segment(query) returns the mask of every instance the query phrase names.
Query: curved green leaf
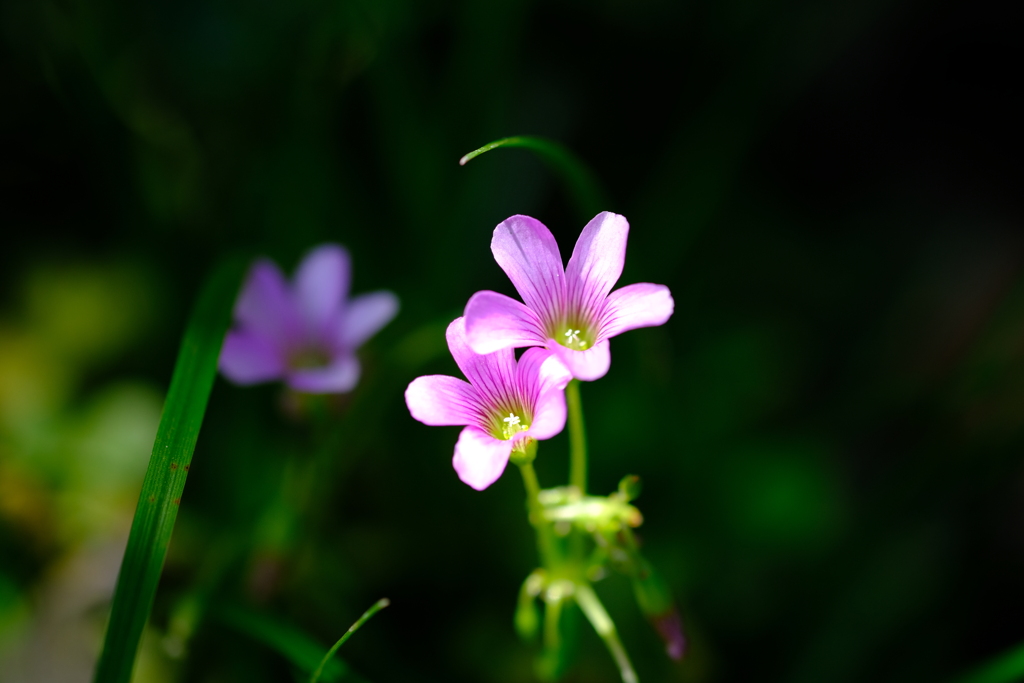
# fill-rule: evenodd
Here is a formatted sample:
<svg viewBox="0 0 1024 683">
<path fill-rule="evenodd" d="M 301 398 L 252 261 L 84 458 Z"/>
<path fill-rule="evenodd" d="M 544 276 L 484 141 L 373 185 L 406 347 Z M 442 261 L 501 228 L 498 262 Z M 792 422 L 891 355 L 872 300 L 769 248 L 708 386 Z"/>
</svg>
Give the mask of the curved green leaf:
<svg viewBox="0 0 1024 683">
<path fill-rule="evenodd" d="M 570 195 L 583 221 L 588 221 L 598 213 L 610 208 L 607 198 L 594 174 L 580 159 L 567 148 L 559 143 L 537 136 L 514 136 L 491 142 L 467 154 L 460 159 L 460 165 L 464 165 L 469 161 L 491 150 L 501 147 L 520 147 L 532 150 L 560 176 L 568 186 Z"/>
</svg>

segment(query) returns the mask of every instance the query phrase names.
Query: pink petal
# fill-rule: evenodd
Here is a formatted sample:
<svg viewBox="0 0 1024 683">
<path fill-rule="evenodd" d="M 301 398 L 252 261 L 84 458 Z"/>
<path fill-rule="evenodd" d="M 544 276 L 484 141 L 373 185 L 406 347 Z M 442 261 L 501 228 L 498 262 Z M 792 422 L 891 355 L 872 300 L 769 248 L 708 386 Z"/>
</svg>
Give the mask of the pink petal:
<svg viewBox="0 0 1024 683">
<path fill-rule="evenodd" d="M 566 269 L 567 285 L 573 289 L 581 302 L 599 302 L 606 297 L 621 275 L 624 264 L 629 225 L 623 216 L 608 212 L 602 212 L 587 224 L 578 239 Z"/>
<path fill-rule="evenodd" d="M 674 301 L 667 286 L 647 283 L 637 283 L 618 289 L 608 297 L 598 339 L 606 339 L 632 329 L 662 325 L 670 318 L 674 310 Z"/>
<path fill-rule="evenodd" d="M 534 347 L 526 350 L 519 359 L 516 369 L 516 381 L 527 400 L 534 400 L 542 393 L 553 389 L 562 391 L 572 378 L 571 374 L 554 352 L 545 348 Z"/>
<path fill-rule="evenodd" d="M 465 312 L 467 339 L 472 350 L 478 353 L 487 354 L 501 349 L 528 346 L 542 346 L 545 342 L 541 324 L 536 313 L 525 305 L 507 296 L 491 291 L 481 291 L 474 294 L 466 305 Z"/>
<path fill-rule="evenodd" d="M 287 282 L 277 265 L 266 259 L 259 259 L 251 267 L 235 305 L 234 317 L 241 327 L 251 331 L 276 344 L 278 348 L 285 349 L 299 334 L 299 321 Z"/>
<path fill-rule="evenodd" d="M 413 418 L 425 424 L 432 426 L 468 425 L 477 424 L 482 420 L 478 409 L 480 402 L 478 392 L 468 383 L 453 377 L 440 375 L 418 377 L 410 383 L 405 393 L 406 404 Z"/>
<path fill-rule="evenodd" d="M 552 339 L 548 339 L 547 348 L 554 352 L 571 373 L 574 378 L 584 381 L 591 381 L 602 378 L 607 372 L 610 366 L 610 352 L 608 340 L 601 340 L 591 348 L 585 351 L 574 351 L 563 346 Z"/>
<path fill-rule="evenodd" d="M 450 351 L 457 365 L 470 382 L 480 393 L 481 401 L 492 406 L 503 401 L 511 395 L 516 362 L 513 350 L 508 348 L 484 355 L 475 353 L 469 346 L 466 338 L 465 319 L 461 317 L 451 323 L 447 329 L 446 336 Z"/>
<path fill-rule="evenodd" d="M 338 393 L 344 393 L 352 390 L 358 382 L 361 372 L 359 363 L 355 356 L 349 353 L 334 359 L 330 365 L 320 368 L 307 368 L 289 371 L 286 380 L 288 385 L 296 391 L 313 394 Z"/>
<path fill-rule="evenodd" d="M 357 296 L 350 300 L 342 315 L 337 341 L 345 348 L 352 350 L 356 349 L 394 318 L 399 308 L 399 299 L 390 291 L 378 291 Z"/>
<path fill-rule="evenodd" d="M 300 263 L 294 277 L 294 288 L 296 304 L 307 331 L 313 340 L 322 340 L 329 327 L 336 317 L 348 294 L 351 272 L 351 263 L 349 253 L 343 247 L 333 244 L 325 244 L 311 250 Z"/>
<path fill-rule="evenodd" d="M 508 462 L 513 444 L 512 441 L 499 440 L 475 427 L 466 427 L 461 433 L 455 448 L 453 465 L 461 481 L 479 491 L 485 489 L 500 477 Z"/>
<path fill-rule="evenodd" d="M 237 384 L 246 385 L 270 381 L 281 378 L 285 371 L 285 359 L 274 343 L 253 330 L 236 330 L 228 333 L 224 340 L 219 359 L 219 369 L 225 377 Z"/>
<path fill-rule="evenodd" d="M 508 276 L 528 307 L 539 313 L 549 310 L 554 302 L 560 302 L 564 294 L 564 274 L 562 262 L 556 241 L 548 229 L 536 219 L 527 216 L 517 215 L 505 220 L 494 229 L 491 248 L 496 261 Z"/>
<path fill-rule="evenodd" d="M 520 359 L 517 368 L 519 384 L 523 393 L 532 404 L 533 414 L 528 435 L 538 439 L 547 439 L 561 432 L 564 427 L 566 419 L 565 387 L 573 377 L 557 355 L 546 349 L 532 348 L 526 351 Z"/>
</svg>

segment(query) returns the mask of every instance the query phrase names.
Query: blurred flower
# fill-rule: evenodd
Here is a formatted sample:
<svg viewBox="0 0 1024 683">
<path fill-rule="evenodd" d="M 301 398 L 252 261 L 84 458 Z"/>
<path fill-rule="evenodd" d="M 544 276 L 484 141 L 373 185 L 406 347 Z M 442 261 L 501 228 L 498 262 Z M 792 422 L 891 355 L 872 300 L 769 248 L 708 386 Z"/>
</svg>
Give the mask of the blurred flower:
<svg viewBox="0 0 1024 683">
<path fill-rule="evenodd" d="M 349 253 L 340 245 L 324 244 L 310 251 L 299 265 L 292 283 L 287 282 L 277 265 L 266 259 L 259 260 L 252 267 L 235 306 L 235 326 L 226 336 L 219 363 L 221 372 L 234 383 L 246 385 L 282 379 L 294 390 L 306 393 L 338 393 L 350 391 L 358 382 L 361 370 L 354 351 L 395 316 L 399 305 L 397 297 L 389 291 L 372 292 L 348 299 L 351 270 Z"/>
<path fill-rule="evenodd" d="M 606 375 L 610 365 L 609 338 L 631 329 L 660 325 L 666 322 L 673 312 L 674 302 L 667 287 L 648 283 L 633 284 L 609 293 L 622 273 L 629 225 L 623 216 L 603 211 L 586 225 L 578 240 L 568 266 L 564 271 L 557 243 L 551 233 L 542 223 L 528 216 L 516 215 L 500 223 L 494 231 L 491 246 L 495 259 L 509 277 L 525 304 L 492 291 L 477 292 L 467 303 L 465 314 L 469 345 L 478 353 L 490 353 L 500 349 L 530 346 L 544 346 L 556 354 L 578 380 L 594 380 Z"/>
<path fill-rule="evenodd" d="M 458 318 L 449 325 L 446 334 L 449 348 L 457 364 L 470 383 L 444 375 L 422 376 L 410 383 L 405 394 L 407 406 L 415 419 L 432 426 L 464 426 L 455 448 L 453 465 L 461 480 L 477 490 L 484 490 L 501 475 L 514 449 L 525 450 L 527 439 L 548 439 L 562 431 L 566 420 L 566 405 L 563 391 L 572 376 L 551 351 L 537 348 L 527 350 L 517 363 L 513 350 L 509 347 L 487 355 L 476 354 L 467 344 L 464 318 Z"/>
</svg>

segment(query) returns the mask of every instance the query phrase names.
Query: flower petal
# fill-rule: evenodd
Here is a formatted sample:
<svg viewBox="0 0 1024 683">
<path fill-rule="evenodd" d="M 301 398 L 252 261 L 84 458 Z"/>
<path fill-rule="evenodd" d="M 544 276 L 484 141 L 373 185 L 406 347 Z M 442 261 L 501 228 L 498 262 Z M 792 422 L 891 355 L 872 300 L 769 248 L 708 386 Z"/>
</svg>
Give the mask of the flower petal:
<svg viewBox="0 0 1024 683">
<path fill-rule="evenodd" d="M 475 427 L 467 427 L 460 432 L 453 459 L 453 465 L 461 481 L 478 490 L 484 490 L 500 477 L 508 462 L 513 445 L 512 441 L 499 440 Z"/>
<path fill-rule="evenodd" d="M 399 300 L 392 292 L 382 290 L 357 296 L 350 300 L 342 315 L 337 341 L 343 348 L 355 350 L 393 319 L 399 310 Z"/>
<path fill-rule="evenodd" d="M 540 314 L 550 310 L 553 305 L 560 303 L 564 297 L 564 270 L 557 244 L 549 229 L 534 218 L 517 214 L 505 220 L 495 228 L 492 239 L 491 248 L 496 261 L 508 276 L 528 307 Z"/>
<path fill-rule="evenodd" d="M 531 348 L 526 351 L 520 359 L 517 368 L 520 390 L 527 396 L 532 408 L 532 421 L 529 426 L 528 435 L 537 439 L 548 439 L 561 432 L 564 427 L 566 419 L 566 406 L 564 389 L 573 376 L 556 355 L 547 349 Z"/>
<path fill-rule="evenodd" d="M 567 286 L 574 291 L 580 302 L 593 302 L 603 300 L 618 280 L 623 270 L 629 226 L 628 222 L 623 216 L 608 212 L 602 212 L 587 224 L 580 235 L 566 269 Z"/>
<path fill-rule="evenodd" d="M 352 390 L 358 382 L 361 373 L 361 369 L 358 361 L 353 354 L 344 354 L 334 359 L 330 365 L 319 368 L 306 368 L 289 371 L 286 380 L 288 385 L 296 391 L 313 394 L 338 393 L 344 393 Z"/>
<path fill-rule="evenodd" d="M 466 305 L 465 313 L 467 340 L 473 351 L 484 354 L 507 348 L 544 345 L 545 339 L 540 321 L 535 312 L 523 304 L 507 296 L 491 291 L 481 291 L 474 294 Z"/>
<path fill-rule="evenodd" d="M 488 354 L 477 354 L 469 346 L 466 337 L 465 318 L 461 317 L 451 323 L 447 329 L 446 334 L 449 349 L 457 365 L 470 382 L 480 393 L 481 403 L 493 407 L 511 402 L 513 397 L 516 360 L 512 348 L 507 348 Z"/>
<path fill-rule="evenodd" d="M 618 289 L 608 297 L 598 338 L 604 340 L 632 329 L 662 325 L 670 318 L 674 310 L 674 301 L 667 286 L 648 283 L 637 283 Z"/>
<path fill-rule="evenodd" d="M 610 353 L 609 342 L 605 340 L 600 341 L 591 348 L 585 351 L 577 351 L 566 348 L 553 339 L 548 339 L 547 348 L 554 352 L 571 373 L 574 378 L 584 381 L 591 381 L 602 378 L 607 372 L 610 366 Z"/>
<path fill-rule="evenodd" d="M 348 294 L 351 272 L 351 261 L 348 251 L 339 245 L 333 244 L 324 244 L 313 249 L 301 260 L 294 277 L 294 289 L 297 307 L 307 331 L 313 341 L 323 340 L 328 328 L 334 321 Z"/>
<path fill-rule="evenodd" d="M 239 385 L 247 385 L 269 381 L 281 378 L 285 371 L 285 359 L 275 344 L 264 336 L 252 330 L 236 330 L 228 333 L 224 340 L 219 359 L 219 369 L 226 378 Z"/>
<path fill-rule="evenodd" d="M 425 424 L 432 426 L 471 425 L 478 424 L 482 419 L 479 412 L 479 395 L 475 388 L 465 381 L 453 377 L 440 375 L 418 377 L 410 383 L 405 393 L 406 404 L 413 418 Z"/>
<path fill-rule="evenodd" d="M 243 327 L 274 343 L 280 349 L 285 349 L 300 334 L 300 325 L 289 288 L 282 273 L 275 263 L 267 259 L 260 259 L 254 263 L 250 269 L 234 308 L 234 319 Z"/>
</svg>

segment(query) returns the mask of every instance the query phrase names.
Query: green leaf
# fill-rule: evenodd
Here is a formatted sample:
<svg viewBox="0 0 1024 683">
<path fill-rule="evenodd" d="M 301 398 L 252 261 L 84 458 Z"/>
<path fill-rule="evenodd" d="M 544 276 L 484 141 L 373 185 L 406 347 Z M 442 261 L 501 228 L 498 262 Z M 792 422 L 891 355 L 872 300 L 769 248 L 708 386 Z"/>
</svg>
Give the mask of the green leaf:
<svg viewBox="0 0 1024 683">
<path fill-rule="evenodd" d="M 956 679 L 956 683 L 1013 683 L 1024 680 L 1024 645 L 1019 645 L 1014 649 L 996 658 L 992 661 L 973 671 L 967 675 Z"/>
<path fill-rule="evenodd" d="M 119 574 L 102 651 L 94 677 L 95 683 L 126 683 L 130 680 L 141 636 L 150 612 L 171 537 L 192 456 L 216 372 L 220 349 L 229 324 L 233 305 L 246 265 L 242 260 L 232 260 L 219 267 L 205 285 L 188 324 L 178 356 Z"/>
<path fill-rule="evenodd" d="M 568 187 L 570 195 L 582 220 L 588 221 L 598 213 L 610 207 L 607 197 L 592 171 L 575 155 L 566 147 L 556 142 L 537 136 L 514 136 L 491 142 L 467 154 L 460 159 L 460 165 L 464 165 L 471 160 L 491 150 L 501 147 L 520 147 L 532 150 L 561 177 Z"/>
</svg>

